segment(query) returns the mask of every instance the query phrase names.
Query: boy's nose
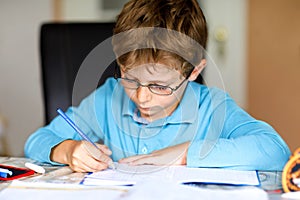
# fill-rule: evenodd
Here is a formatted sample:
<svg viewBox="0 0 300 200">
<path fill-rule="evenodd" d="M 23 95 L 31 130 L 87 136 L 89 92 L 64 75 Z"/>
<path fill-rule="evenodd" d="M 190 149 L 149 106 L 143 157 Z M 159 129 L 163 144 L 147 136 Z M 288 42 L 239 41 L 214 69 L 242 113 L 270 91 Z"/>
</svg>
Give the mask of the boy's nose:
<svg viewBox="0 0 300 200">
<path fill-rule="evenodd" d="M 140 86 L 136 91 L 137 98 L 140 103 L 143 103 L 148 101 L 151 100 L 151 91 L 147 88 L 149 87 L 146 87 Z"/>
</svg>

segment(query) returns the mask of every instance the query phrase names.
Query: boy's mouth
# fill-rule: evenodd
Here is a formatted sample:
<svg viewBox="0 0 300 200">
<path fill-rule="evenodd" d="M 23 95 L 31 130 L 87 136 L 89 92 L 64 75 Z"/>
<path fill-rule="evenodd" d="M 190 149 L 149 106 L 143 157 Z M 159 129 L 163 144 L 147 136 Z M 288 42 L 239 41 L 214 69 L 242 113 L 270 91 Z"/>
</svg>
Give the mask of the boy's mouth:
<svg viewBox="0 0 300 200">
<path fill-rule="evenodd" d="M 138 109 L 141 111 L 145 112 L 149 112 L 151 108 L 149 107 L 140 107 L 139 105 Z"/>
</svg>

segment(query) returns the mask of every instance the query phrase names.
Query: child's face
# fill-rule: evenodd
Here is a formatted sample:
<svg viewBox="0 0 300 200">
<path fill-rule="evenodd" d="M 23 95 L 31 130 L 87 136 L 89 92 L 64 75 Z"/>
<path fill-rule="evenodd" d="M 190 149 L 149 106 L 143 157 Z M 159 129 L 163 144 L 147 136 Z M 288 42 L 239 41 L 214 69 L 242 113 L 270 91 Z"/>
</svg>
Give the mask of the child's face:
<svg viewBox="0 0 300 200">
<path fill-rule="evenodd" d="M 130 98 L 136 105 L 139 111 L 141 116 L 150 122 L 170 115 L 175 110 L 179 103 L 182 97 L 187 84 L 187 80 L 185 80 L 185 77 L 181 75 L 179 71 L 166 66 L 162 64 L 157 63 L 155 64 L 146 64 L 140 65 L 129 70 L 125 72 L 121 72 L 122 78 L 134 80 L 143 85 L 136 89 L 131 89 L 124 87 L 127 94 Z M 180 85 L 180 87 L 169 95 L 161 95 L 155 94 L 149 90 L 149 88 L 143 86 L 153 84 L 163 86 L 167 86 L 173 89 Z"/>
</svg>

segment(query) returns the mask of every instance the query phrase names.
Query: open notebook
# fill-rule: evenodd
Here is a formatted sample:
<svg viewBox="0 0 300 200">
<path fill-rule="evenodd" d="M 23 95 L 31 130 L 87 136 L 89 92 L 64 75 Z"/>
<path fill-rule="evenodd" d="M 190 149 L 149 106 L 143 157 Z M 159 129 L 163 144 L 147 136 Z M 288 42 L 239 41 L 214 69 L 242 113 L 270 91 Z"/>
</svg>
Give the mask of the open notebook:
<svg viewBox="0 0 300 200">
<path fill-rule="evenodd" d="M 109 169 L 102 171 L 87 174 L 84 178 L 81 184 L 86 185 L 108 185 L 125 186 L 134 185 L 139 182 L 143 182 L 149 180 L 169 180 L 173 182 L 182 183 L 194 183 L 217 184 L 240 185 L 247 185 L 256 186 L 260 184 L 258 176 L 256 171 L 244 171 L 234 170 L 219 168 L 189 168 L 185 166 L 158 166 L 148 165 L 136 166 L 132 166 L 125 164 L 120 164 L 116 163 L 116 170 Z"/>
</svg>

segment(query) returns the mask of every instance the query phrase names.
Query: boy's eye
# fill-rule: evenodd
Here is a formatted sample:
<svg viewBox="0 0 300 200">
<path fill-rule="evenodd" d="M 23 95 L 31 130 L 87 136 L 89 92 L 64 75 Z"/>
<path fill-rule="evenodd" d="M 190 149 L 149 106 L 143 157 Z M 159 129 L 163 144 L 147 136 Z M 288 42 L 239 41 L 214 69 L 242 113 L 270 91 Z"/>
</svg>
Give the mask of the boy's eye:
<svg viewBox="0 0 300 200">
<path fill-rule="evenodd" d="M 163 95 L 169 95 L 173 93 L 171 92 L 173 92 L 171 88 L 167 86 L 155 85 L 149 85 L 148 87 L 150 90 L 151 91 L 156 94 Z"/>
<path fill-rule="evenodd" d="M 155 85 L 151 85 L 148 87 L 152 87 L 150 88 L 156 90 L 162 90 L 160 91 L 167 90 L 170 88 L 166 86 Z"/>
</svg>

